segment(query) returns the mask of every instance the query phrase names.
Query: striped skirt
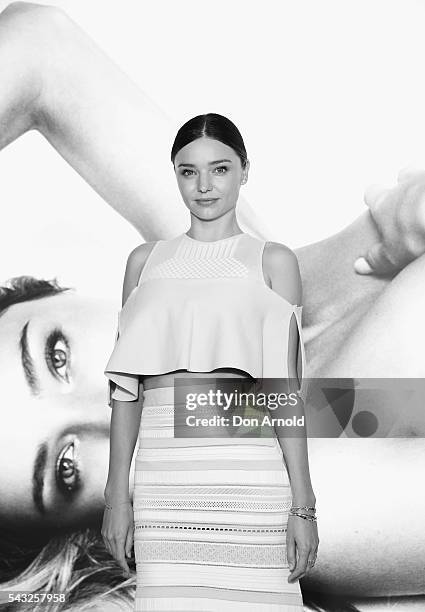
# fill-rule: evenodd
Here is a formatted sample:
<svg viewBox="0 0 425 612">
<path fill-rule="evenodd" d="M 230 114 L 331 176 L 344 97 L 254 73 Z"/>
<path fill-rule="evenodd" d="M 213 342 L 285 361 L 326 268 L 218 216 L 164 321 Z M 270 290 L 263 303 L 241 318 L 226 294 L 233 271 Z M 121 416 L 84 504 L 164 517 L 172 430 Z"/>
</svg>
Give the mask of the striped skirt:
<svg viewBox="0 0 425 612">
<path fill-rule="evenodd" d="M 174 386 L 145 390 L 135 467 L 134 508 L 134 545 L 137 575 L 135 610 L 139 611 L 282 612 L 299 612 L 304 609 L 299 581 L 288 583 L 289 570 L 286 555 L 286 529 L 289 509 L 292 502 L 290 484 L 283 457 L 277 438 L 244 438 L 238 437 L 174 438 Z"/>
</svg>

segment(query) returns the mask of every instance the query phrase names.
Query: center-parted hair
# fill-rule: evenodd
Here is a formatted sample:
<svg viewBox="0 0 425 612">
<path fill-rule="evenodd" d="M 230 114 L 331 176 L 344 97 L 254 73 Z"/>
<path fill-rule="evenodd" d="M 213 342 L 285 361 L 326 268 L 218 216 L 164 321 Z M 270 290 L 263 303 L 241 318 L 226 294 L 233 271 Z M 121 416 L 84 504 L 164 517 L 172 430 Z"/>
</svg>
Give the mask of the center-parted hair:
<svg viewBox="0 0 425 612">
<path fill-rule="evenodd" d="M 241 133 L 233 122 L 224 116 L 214 113 L 208 113 L 194 117 L 185 123 L 177 132 L 171 151 L 171 160 L 174 166 L 175 158 L 178 152 L 186 145 L 202 137 L 206 137 L 217 140 L 232 148 L 241 160 L 242 168 L 245 168 L 247 161 L 247 154 L 244 142 Z"/>
</svg>

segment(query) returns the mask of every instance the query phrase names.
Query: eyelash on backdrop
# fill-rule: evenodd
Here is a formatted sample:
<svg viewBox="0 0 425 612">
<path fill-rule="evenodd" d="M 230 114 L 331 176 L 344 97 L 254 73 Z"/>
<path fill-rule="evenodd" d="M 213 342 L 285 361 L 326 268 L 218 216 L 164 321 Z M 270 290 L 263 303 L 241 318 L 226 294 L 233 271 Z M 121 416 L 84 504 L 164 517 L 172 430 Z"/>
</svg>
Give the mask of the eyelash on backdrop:
<svg viewBox="0 0 425 612">
<path fill-rule="evenodd" d="M 48 334 L 45 344 L 45 357 L 48 369 L 58 380 L 69 382 L 69 377 L 71 358 L 70 343 L 60 327 L 56 327 Z M 58 455 L 55 465 L 55 479 L 59 490 L 65 495 L 69 496 L 74 495 L 81 485 L 81 476 L 77 458 L 75 445 L 79 440 L 73 439 L 66 443 Z"/>
<path fill-rule="evenodd" d="M 70 350 L 70 345 L 68 340 L 60 328 L 56 328 L 47 336 L 44 354 L 49 371 L 57 378 L 69 382 Z M 66 371 L 61 371 L 63 367 Z"/>
<path fill-rule="evenodd" d="M 74 439 L 67 443 L 59 454 L 57 458 L 55 470 L 55 480 L 60 491 L 65 495 L 70 496 L 75 494 L 81 486 L 81 474 L 78 460 L 76 454 L 76 445 L 78 441 Z"/>
</svg>

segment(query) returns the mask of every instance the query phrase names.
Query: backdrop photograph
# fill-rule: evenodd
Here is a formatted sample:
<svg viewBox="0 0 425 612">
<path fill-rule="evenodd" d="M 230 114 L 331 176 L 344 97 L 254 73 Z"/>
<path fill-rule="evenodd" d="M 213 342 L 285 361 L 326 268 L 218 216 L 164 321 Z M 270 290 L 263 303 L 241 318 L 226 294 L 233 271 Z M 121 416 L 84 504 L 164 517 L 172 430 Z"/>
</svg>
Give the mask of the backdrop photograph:
<svg viewBox="0 0 425 612">
<path fill-rule="evenodd" d="M 173 2 L 53 0 L 49 3 L 0 1 L 0 214 L 3 222 L 0 243 L 0 467 L 0 610 L 132 612 L 138 579 L 133 555 L 128 561 L 129 576 L 107 549 L 101 533 L 110 456 L 111 398 L 105 368 L 117 337 L 128 254 L 145 242 L 168 241 L 190 229 L 190 216 L 181 198 L 170 153 L 177 130 L 192 117 L 214 112 L 230 119 L 243 133 L 250 170 L 240 189 L 235 212 L 240 228 L 258 240 L 284 244 L 296 254 L 302 281 L 303 384 L 309 468 L 316 498 L 319 547 L 315 564 L 299 581 L 305 612 L 418 612 L 425 609 L 424 493 L 422 484 L 425 467 L 425 368 L 420 346 L 425 334 L 425 135 L 423 78 L 425 3 L 420 0 L 317 1 L 266 0 L 260 4 L 237 0 L 184 4 Z M 244 610 L 290 611 L 274 603 L 262 604 L 259 584 L 243 585 L 248 593 Z M 131 496 L 137 471 L 134 453 L 128 478 Z M 29 595 L 49 594 L 42 602 Z"/>
</svg>

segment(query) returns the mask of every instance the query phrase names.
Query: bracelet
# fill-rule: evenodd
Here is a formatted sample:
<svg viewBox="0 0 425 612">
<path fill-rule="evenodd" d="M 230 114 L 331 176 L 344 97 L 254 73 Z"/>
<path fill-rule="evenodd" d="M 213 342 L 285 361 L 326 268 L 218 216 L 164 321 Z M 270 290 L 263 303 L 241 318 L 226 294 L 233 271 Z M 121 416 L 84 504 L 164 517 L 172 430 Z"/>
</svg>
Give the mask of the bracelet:
<svg viewBox="0 0 425 612">
<path fill-rule="evenodd" d="M 312 511 L 314 514 L 316 511 L 315 507 L 306 507 L 308 506 L 298 507 L 293 506 L 292 505 L 291 510 L 301 510 Z"/>
<path fill-rule="evenodd" d="M 106 502 L 105 503 L 105 507 L 108 509 L 114 509 L 112 508 L 118 505 L 124 505 L 128 503 L 132 504 L 131 500 L 125 500 L 127 501 L 116 503 L 118 504 L 114 504 L 114 506 L 112 506 Z"/>
<path fill-rule="evenodd" d="M 317 518 L 318 517 L 305 514 L 293 512 L 290 512 L 290 515 L 295 516 L 297 516 L 304 519 L 305 520 L 314 521 L 312 522 L 317 522 Z"/>
</svg>

